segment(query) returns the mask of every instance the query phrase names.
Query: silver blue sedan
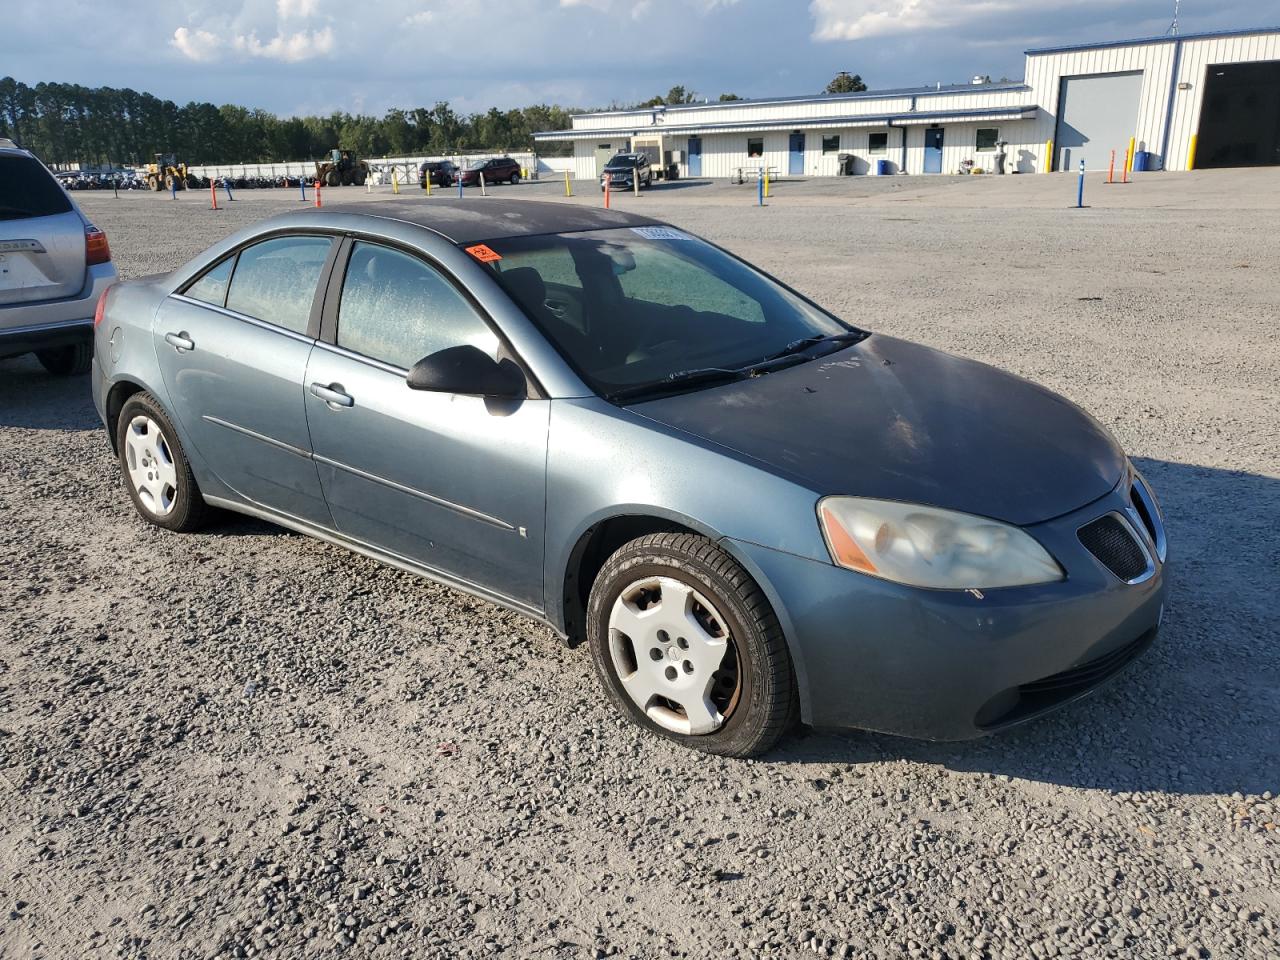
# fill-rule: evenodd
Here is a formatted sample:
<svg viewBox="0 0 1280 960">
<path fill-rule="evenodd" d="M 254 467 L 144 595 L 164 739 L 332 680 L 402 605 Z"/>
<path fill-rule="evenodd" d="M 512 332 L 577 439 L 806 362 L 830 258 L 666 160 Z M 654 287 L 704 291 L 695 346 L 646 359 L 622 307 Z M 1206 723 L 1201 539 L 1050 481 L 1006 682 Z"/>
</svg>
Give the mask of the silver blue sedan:
<svg viewBox="0 0 1280 960">
<path fill-rule="evenodd" d="M 216 507 L 250 514 L 443 582 L 544 621 L 570 642 L 589 646 L 607 697 L 639 726 L 692 747 L 736 757 L 767 751 L 797 718 L 815 726 L 864 728 L 930 739 L 963 739 L 1002 729 L 1083 696 L 1130 664 L 1154 639 L 1164 611 L 1166 539 L 1156 496 L 1105 429 L 1077 407 L 1036 385 L 973 361 L 853 327 L 732 254 L 677 228 L 636 216 L 554 202 L 436 200 L 373 203 L 275 217 L 234 235 L 170 274 L 115 285 L 98 309 L 92 386 L 131 500 L 145 520 L 174 531 L 196 530 Z"/>
</svg>

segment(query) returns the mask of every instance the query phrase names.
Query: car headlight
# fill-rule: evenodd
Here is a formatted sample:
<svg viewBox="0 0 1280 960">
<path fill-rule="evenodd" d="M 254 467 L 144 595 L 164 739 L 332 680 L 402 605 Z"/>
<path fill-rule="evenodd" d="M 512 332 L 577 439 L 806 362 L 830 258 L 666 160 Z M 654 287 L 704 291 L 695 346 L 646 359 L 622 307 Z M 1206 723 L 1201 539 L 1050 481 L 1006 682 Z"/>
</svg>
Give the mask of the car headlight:
<svg viewBox="0 0 1280 960">
<path fill-rule="evenodd" d="M 925 506 L 882 500 L 847 497 L 826 497 L 817 504 L 820 523 L 834 564 L 909 586 L 956 590 L 1007 587 L 1058 581 L 1065 578 L 1061 567 L 1034 538 L 1015 526 L 982 517 Z"/>
</svg>

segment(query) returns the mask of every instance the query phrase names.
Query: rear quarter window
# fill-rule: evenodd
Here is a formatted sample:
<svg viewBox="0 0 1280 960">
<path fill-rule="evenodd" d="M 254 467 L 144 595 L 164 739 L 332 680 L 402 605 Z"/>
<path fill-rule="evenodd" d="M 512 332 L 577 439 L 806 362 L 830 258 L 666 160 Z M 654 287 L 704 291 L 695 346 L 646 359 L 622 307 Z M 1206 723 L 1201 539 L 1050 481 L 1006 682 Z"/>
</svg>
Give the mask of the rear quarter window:
<svg viewBox="0 0 1280 960">
<path fill-rule="evenodd" d="M 17 155 L 0 156 L 0 220 L 23 219 L 56 215 L 71 212 L 72 206 L 69 197 L 44 166 L 33 158 Z"/>
</svg>

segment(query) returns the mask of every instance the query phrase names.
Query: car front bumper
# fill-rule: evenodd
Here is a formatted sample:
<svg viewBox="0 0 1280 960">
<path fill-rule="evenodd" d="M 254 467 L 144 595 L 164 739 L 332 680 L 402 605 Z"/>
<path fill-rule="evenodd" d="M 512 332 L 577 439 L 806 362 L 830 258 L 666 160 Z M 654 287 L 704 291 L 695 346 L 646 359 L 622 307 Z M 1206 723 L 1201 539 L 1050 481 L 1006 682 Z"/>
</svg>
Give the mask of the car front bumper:
<svg viewBox="0 0 1280 960">
<path fill-rule="evenodd" d="M 94 314 L 99 296 L 118 278 L 113 263 L 92 265 L 87 269 L 85 286 L 74 296 L 53 300 L 0 306 L 0 356 L 12 356 L 73 343 L 92 335 Z"/>
<path fill-rule="evenodd" d="M 1123 510 L 1125 498 L 1118 490 L 1080 511 L 1027 529 L 1058 559 L 1068 576 L 1061 582 L 1025 587 L 977 591 L 922 590 L 884 581 L 740 540 L 728 543 L 769 594 L 790 645 L 800 688 L 802 717 L 814 727 L 866 729 L 927 740 L 961 740 L 979 737 L 1030 719 L 1087 695 L 1128 666 L 1153 642 L 1163 617 L 1166 594 L 1163 560 L 1154 559 L 1154 572 L 1140 583 L 1124 583 L 1082 546 L 1076 531 L 1105 513 Z"/>
</svg>

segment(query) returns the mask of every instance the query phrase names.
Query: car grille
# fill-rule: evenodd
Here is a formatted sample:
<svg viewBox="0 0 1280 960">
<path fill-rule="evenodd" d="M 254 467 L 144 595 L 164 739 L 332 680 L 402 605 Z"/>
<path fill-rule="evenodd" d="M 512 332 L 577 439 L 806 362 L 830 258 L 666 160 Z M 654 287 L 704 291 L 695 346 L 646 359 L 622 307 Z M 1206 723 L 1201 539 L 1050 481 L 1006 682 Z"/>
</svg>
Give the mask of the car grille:
<svg viewBox="0 0 1280 960">
<path fill-rule="evenodd" d="M 1151 563 L 1147 553 L 1134 535 L 1130 526 L 1116 514 L 1108 514 L 1087 524 L 1079 529 L 1078 536 L 1082 544 L 1117 577 L 1126 582 L 1136 581 L 1149 571 Z"/>
<path fill-rule="evenodd" d="M 1019 694 L 1024 697 L 1056 696 L 1090 688 L 1118 672 L 1138 657 L 1151 643 L 1156 633 L 1153 629 L 1133 641 L 1103 656 L 1065 671 L 1019 686 Z"/>
</svg>

